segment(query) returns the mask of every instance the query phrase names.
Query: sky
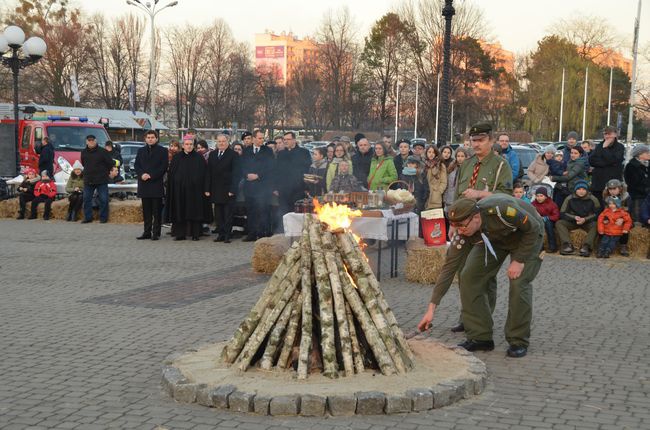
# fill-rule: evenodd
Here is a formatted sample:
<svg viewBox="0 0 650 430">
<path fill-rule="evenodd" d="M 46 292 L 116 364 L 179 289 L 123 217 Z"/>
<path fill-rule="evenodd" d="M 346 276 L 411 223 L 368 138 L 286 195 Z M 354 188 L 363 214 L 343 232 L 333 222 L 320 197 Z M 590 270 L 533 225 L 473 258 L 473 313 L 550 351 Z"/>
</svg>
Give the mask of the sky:
<svg viewBox="0 0 650 430">
<path fill-rule="evenodd" d="M 359 33 L 364 36 L 375 21 L 398 4 L 401 0 L 264 0 L 211 1 L 203 0 L 178 0 L 178 5 L 163 11 L 156 17 L 157 25 L 163 26 L 186 23 L 207 24 L 216 18 L 222 18 L 229 23 L 236 39 L 253 44 L 254 34 L 263 32 L 268 29 L 278 33 L 282 31 L 291 31 L 299 37 L 313 35 L 321 22 L 323 16 L 328 10 L 347 6 L 359 27 Z M 516 53 L 524 53 L 534 49 L 538 40 L 544 37 L 549 27 L 560 19 L 589 14 L 601 17 L 616 28 L 631 49 L 633 29 L 637 8 L 637 0 L 555 0 L 532 1 L 512 0 L 473 0 L 482 9 L 489 27 L 489 33 L 507 49 Z M 118 16 L 138 8 L 126 5 L 126 0 L 73 0 L 88 12 L 102 12 L 110 16 Z M 640 34 L 640 46 L 650 43 L 650 1 L 646 0 L 642 7 Z M 168 3 L 172 0 L 160 0 L 161 5 Z"/>
</svg>

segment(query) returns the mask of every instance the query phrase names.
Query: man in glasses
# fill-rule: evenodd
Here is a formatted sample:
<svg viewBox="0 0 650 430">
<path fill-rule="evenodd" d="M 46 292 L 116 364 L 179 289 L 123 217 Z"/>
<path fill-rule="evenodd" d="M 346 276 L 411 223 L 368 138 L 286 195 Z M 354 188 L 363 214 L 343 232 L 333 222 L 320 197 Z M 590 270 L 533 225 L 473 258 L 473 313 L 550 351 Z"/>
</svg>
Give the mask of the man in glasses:
<svg viewBox="0 0 650 430">
<path fill-rule="evenodd" d="M 505 328 L 506 339 L 510 345 L 507 351 L 509 357 L 519 358 L 526 355 L 529 342 L 532 313 L 532 282 L 537 275 L 541 266 L 540 254 L 543 246 L 544 224 L 534 207 L 514 197 L 503 194 L 496 194 L 477 201 L 464 198 L 458 199 L 449 209 L 449 219 L 459 235 L 451 243 L 447 259 L 460 254 L 464 261 L 457 263 L 463 266 L 460 275 L 462 314 L 467 340 L 458 345 L 470 351 L 489 351 L 495 348 L 492 336 L 493 322 L 487 296 L 491 280 L 498 272 L 506 258 L 511 256 L 507 272 L 510 283 L 508 312 Z M 424 331 L 431 323 L 437 304 L 444 293 L 436 286 L 431 303 L 418 327 Z M 449 267 L 447 271 L 453 276 L 456 267 Z"/>
</svg>

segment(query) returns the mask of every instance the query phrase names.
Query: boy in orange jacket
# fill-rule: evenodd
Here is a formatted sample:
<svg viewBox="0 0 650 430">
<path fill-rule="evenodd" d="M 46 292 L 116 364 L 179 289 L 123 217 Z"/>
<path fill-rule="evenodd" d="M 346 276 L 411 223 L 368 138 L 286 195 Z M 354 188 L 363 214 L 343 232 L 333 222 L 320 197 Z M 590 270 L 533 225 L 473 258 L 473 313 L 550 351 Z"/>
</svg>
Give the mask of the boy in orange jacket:
<svg viewBox="0 0 650 430">
<path fill-rule="evenodd" d="M 45 220 L 49 220 L 52 202 L 56 196 L 57 192 L 56 185 L 50 178 L 47 171 L 45 169 L 41 174 L 41 180 L 35 185 L 34 194 L 35 198 L 32 202 L 30 219 L 37 219 L 37 207 L 41 202 L 45 202 L 45 209 L 43 219 Z"/>
<path fill-rule="evenodd" d="M 619 240 L 623 234 L 627 234 L 634 224 L 630 215 L 625 209 L 621 208 L 621 200 L 617 197 L 608 197 L 606 200 L 607 208 L 598 216 L 598 233 L 602 236 L 597 256 L 599 258 L 608 258 L 617 246 Z"/>
</svg>

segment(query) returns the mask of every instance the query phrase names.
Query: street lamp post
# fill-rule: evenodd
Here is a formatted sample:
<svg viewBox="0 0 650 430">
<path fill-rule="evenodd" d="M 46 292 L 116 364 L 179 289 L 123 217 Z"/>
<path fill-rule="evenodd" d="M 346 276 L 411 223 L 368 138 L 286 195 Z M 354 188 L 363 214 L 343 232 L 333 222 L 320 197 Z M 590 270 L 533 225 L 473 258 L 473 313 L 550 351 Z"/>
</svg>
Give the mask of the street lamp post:
<svg viewBox="0 0 650 430">
<path fill-rule="evenodd" d="M 25 34 L 21 28 L 16 26 L 10 26 L 5 29 L 4 33 L 0 35 L 0 58 L 3 66 L 7 67 L 12 71 L 13 79 L 13 97 L 14 119 L 14 143 L 16 170 L 16 176 L 20 175 L 19 134 L 19 119 L 18 92 L 19 88 L 18 83 L 19 71 L 39 61 L 45 54 L 47 47 L 45 41 L 38 37 L 32 37 L 25 41 Z"/>
<path fill-rule="evenodd" d="M 442 88 L 440 100 L 441 114 L 438 136 L 439 140 L 435 143 L 439 146 L 447 144 L 449 128 L 449 98 L 450 80 L 451 68 L 450 64 L 451 34 L 451 30 L 452 18 L 455 12 L 453 5 L 453 0 L 445 0 L 445 6 L 442 11 L 445 21 L 445 29 L 443 45 L 443 61 L 442 84 Z"/>
<path fill-rule="evenodd" d="M 155 129 L 156 109 L 156 85 L 157 83 L 155 71 L 155 27 L 154 23 L 156 15 L 163 10 L 177 5 L 179 1 L 174 1 L 160 8 L 156 8 L 160 0 L 154 0 L 153 5 L 149 0 L 144 3 L 140 0 L 127 0 L 128 5 L 137 7 L 146 13 L 150 18 L 150 28 L 151 36 L 150 40 L 151 46 L 149 70 L 149 91 L 151 107 L 151 111 L 150 113 L 153 118 L 152 124 Z"/>
<path fill-rule="evenodd" d="M 454 106 L 455 100 L 453 99 L 451 99 L 451 110 L 450 129 L 450 143 L 453 143 L 454 137 Z"/>
</svg>

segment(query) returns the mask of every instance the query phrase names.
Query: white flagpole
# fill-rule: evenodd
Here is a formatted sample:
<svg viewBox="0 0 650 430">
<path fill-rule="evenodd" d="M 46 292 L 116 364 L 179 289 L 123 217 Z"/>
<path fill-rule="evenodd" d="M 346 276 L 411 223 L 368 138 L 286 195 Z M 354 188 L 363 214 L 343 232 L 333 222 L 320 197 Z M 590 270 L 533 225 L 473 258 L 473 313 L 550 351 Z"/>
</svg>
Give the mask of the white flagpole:
<svg viewBox="0 0 650 430">
<path fill-rule="evenodd" d="M 638 3 L 637 16 L 635 21 L 633 49 L 633 57 L 631 87 L 629 106 L 628 124 L 627 131 L 626 141 L 631 143 L 633 136 L 633 122 L 636 86 L 637 74 L 636 67 L 637 69 L 638 41 L 641 11 L 641 0 L 639 0 Z"/>
<path fill-rule="evenodd" d="M 612 89 L 613 75 L 613 67 L 610 67 L 610 77 L 609 88 L 608 105 L 607 114 L 608 112 L 607 122 L 607 126 L 610 126 L 611 112 Z"/>
<path fill-rule="evenodd" d="M 585 140 L 586 124 L 587 101 L 588 77 L 588 67 L 586 67 L 585 84 L 584 98 L 583 105 L 583 115 L 582 134 L 582 138 L 583 142 Z"/>
<path fill-rule="evenodd" d="M 414 134 L 414 138 L 417 138 L 418 117 L 418 106 L 419 86 L 419 76 L 416 76 L 416 85 L 415 106 L 415 119 Z"/>
<path fill-rule="evenodd" d="M 565 70 L 563 67 L 562 72 L 561 97 L 559 125 L 558 142 L 562 140 L 562 135 L 563 113 L 564 92 L 565 80 Z"/>
<path fill-rule="evenodd" d="M 398 139 L 398 130 L 399 110 L 399 96 L 400 84 L 399 79 L 396 84 L 396 103 L 395 124 L 395 143 L 397 143 Z"/>
<path fill-rule="evenodd" d="M 435 134 L 434 141 L 435 139 L 435 144 L 438 145 L 438 132 L 439 110 L 440 88 L 440 73 L 438 73 L 437 82 L 437 86 L 436 107 L 436 117 L 435 130 Z"/>
</svg>

